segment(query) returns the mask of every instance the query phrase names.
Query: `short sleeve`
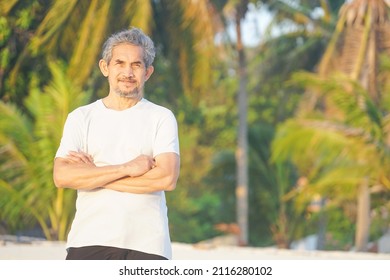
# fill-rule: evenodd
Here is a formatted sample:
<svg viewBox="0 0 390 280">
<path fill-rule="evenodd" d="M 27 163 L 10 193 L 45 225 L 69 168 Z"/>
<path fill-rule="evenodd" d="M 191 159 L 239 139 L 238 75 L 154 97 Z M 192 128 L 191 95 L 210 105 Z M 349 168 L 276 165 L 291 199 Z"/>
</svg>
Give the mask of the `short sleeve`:
<svg viewBox="0 0 390 280">
<path fill-rule="evenodd" d="M 84 151 L 83 139 L 83 135 L 85 132 L 83 129 L 83 120 L 81 112 L 77 111 L 71 112 L 68 116 L 64 126 L 63 133 L 60 144 L 55 157 L 66 157 L 70 151 Z"/>
<path fill-rule="evenodd" d="M 176 119 L 172 112 L 168 111 L 160 121 L 157 129 L 154 143 L 153 152 L 154 157 L 159 154 L 170 152 L 174 152 L 175 153 L 180 154 L 179 147 L 178 128 Z"/>
</svg>

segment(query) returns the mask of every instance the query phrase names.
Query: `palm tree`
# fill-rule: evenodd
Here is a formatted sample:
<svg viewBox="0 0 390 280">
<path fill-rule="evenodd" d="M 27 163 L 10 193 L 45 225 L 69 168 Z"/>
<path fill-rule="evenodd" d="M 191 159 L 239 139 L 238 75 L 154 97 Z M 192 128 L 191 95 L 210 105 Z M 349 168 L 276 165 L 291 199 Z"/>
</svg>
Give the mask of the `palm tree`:
<svg viewBox="0 0 390 280">
<path fill-rule="evenodd" d="M 72 205 L 75 198 L 75 192 L 54 188 L 52 178 L 52 162 L 62 134 L 62 129 L 69 111 L 87 102 L 89 96 L 66 77 L 65 67 L 51 62 L 49 64 L 53 77 L 52 81 L 42 93 L 38 88 L 33 88 L 25 102 L 27 113 L 23 113 L 12 103 L 0 102 L 0 158 L 1 162 L 0 175 L 0 204 L 1 208 L 0 219 L 6 221 L 8 226 L 12 229 L 17 229 L 24 225 L 34 226 L 39 224 L 47 240 L 65 240 L 74 212 Z"/>
<path fill-rule="evenodd" d="M 237 177 L 236 198 L 237 202 L 236 209 L 237 221 L 241 229 L 240 244 L 247 244 L 249 228 L 248 218 L 249 208 L 254 209 L 248 206 L 250 192 L 255 192 L 255 190 L 249 190 L 248 151 L 251 147 L 248 147 L 248 122 L 247 118 L 248 110 L 248 72 L 245 52 L 242 40 L 241 22 L 245 17 L 248 7 L 249 1 L 230 1 L 226 1 L 224 9 L 228 19 L 234 22 L 236 41 L 233 48 L 237 56 L 237 74 L 239 82 L 239 87 L 237 95 L 238 119 L 238 127 L 236 155 L 236 171 Z M 311 10 L 309 8 L 299 10 L 291 5 L 291 7 L 283 1 L 250 1 L 253 4 L 270 4 L 272 9 L 282 15 L 286 10 L 287 15 L 292 13 L 301 15 L 305 14 L 309 19 Z M 263 76 L 266 81 L 269 76 L 275 75 L 275 72 L 269 71 L 270 68 L 277 69 L 277 75 L 290 71 L 285 71 L 288 67 L 285 63 L 283 69 L 280 69 L 280 63 L 274 64 L 274 60 L 280 62 L 280 57 L 270 59 L 266 62 L 267 66 L 259 70 L 255 69 L 256 72 L 267 72 Z M 313 53 L 318 51 L 317 45 L 310 42 L 303 47 L 301 52 L 295 52 L 296 61 L 292 64 L 296 67 L 298 61 L 302 61 L 299 55 L 311 47 Z M 267 50 L 273 51 L 277 48 L 272 45 L 273 41 L 278 46 L 277 40 L 271 39 L 271 43 L 266 43 L 259 51 L 258 57 L 264 57 Z M 256 78 L 256 86 L 253 90 L 255 91 L 265 83 Z M 311 19 L 303 23 L 308 31 L 308 25 L 316 20 Z M 275 235 L 282 235 L 277 232 L 276 228 L 286 228 L 280 224 L 274 228 Z M 296 34 L 295 42 L 304 32 Z M 280 172 L 274 176 L 268 176 L 274 178 L 280 178 Z M 329 29 L 328 25 L 330 25 L 328 21 L 324 20 L 323 23 Z M 285 210 L 282 210 L 283 214 L 278 215 L 281 217 L 285 214 Z M 287 174 L 291 171 L 286 168 L 285 173 Z M 289 239 L 277 237 L 278 240 Z M 253 182 L 251 186 L 257 185 Z M 329 16 L 328 12 L 324 17 Z M 284 240 L 281 244 L 287 243 Z M 284 21 L 287 17 L 288 16 L 284 16 Z M 262 167 L 257 166 L 258 170 Z M 282 201 L 281 205 L 285 205 Z M 325 8 L 325 3 L 322 4 Z"/>
<path fill-rule="evenodd" d="M 0 33 L 0 95 L 3 101 L 4 115 L 2 122 L 10 126 L 13 118 L 21 118 L 19 129 L 29 131 L 24 134 L 11 135 L 6 128 L 1 127 L 2 141 L 0 161 L 10 163 L 3 165 L 4 176 L 1 200 L 6 210 L 0 214 L 9 222 L 11 216 L 19 218 L 11 220 L 22 222 L 23 210 L 40 223 L 47 238 L 56 238 L 63 239 L 67 230 L 72 210 L 63 205 L 72 205 L 72 192 L 56 190 L 51 181 L 51 170 L 53 153 L 58 146 L 59 132 L 64 120 L 58 120 L 54 112 L 63 118 L 75 106 L 85 103 L 76 98 L 71 94 L 81 94 L 83 88 L 90 88 L 93 95 L 100 96 L 99 90 L 105 90 L 102 80 L 95 71 L 101 45 L 105 38 L 111 33 L 130 26 L 139 26 L 155 40 L 158 53 L 156 67 L 162 67 L 166 75 L 162 78 L 152 78 L 148 86 L 153 85 L 163 86 L 164 101 L 173 107 L 189 103 L 187 107 L 196 105 L 208 92 L 212 77 L 212 64 L 215 60 L 214 29 L 221 28 L 210 0 L 192 1 L 182 0 L 166 1 L 107 1 L 103 0 L 81 1 L 74 0 L 54 1 L 40 1 L 0 0 L 0 24 L 10 34 Z M 58 71 L 47 68 L 47 61 L 57 59 L 68 62 L 66 66 L 62 67 L 61 78 L 56 77 L 44 91 L 36 90 L 29 95 L 31 82 L 37 89 L 48 83 Z M 37 197 L 40 191 L 46 191 L 46 210 L 33 207 L 39 200 L 27 195 L 29 187 L 34 189 Z M 10 143 L 16 142 L 21 145 L 12 144 L 20 149 L 28 144 L 28 149 L 12 154 L 8 149 Z M 39 172 L 23 172 L 26 169 L 33 169 L 35 165 L 44 163 L 45 167 Z M 25 15 L 28 11 L 25 30 L 18 25 L 21 14 Z M 24 169 L 10 169 L 18 174 L 24 173 L 24 177 L 13 176 L 8 167 L 14 165 Z M 26 151 L 36 151 L 41 160 L 32 161 L 36 157 L 28 155 Z M 7 202 L 11 195 L 18 204 L 15 208 Z M 48 136 L 54 128 L 56 129 L 55 137 Z M 183 109 L 182 114 L 191 114 Z M 51 125 L 52 119 L 56 119 L 56 123 Z M 4 18 L 11 19 L 4 24 Z M 158 87 L 151 87 L 151 93 Z M 21 143 L 26 135 L 26 143 Z M 48 156 L 44 160 L 40 157 L 44 155 Z M 71 80 L 73 85 L 66 86 Z"/>
<path fill-rule="evenodd" d="M 73 0 L 54 0 L 43 3 L 27 4 L 19 0 L 10 1 L 6 0 L 0 0 L 0 16 L 13 18 L 17 19 L 20 13 L 26 9 L 38 11 L 35 19 L 31 20 L 37 26 L 31 26 L 31 30 L 23 32 L 24 40 L 16 49 L 17 53 L 12 56 L 3 71 L 2 77 L 6 79 L 0 92 L 8 98 L 15 98 L 16 93 L 14 87 L 20 80 L 20 76 L 24 75 L 22 69 L 30 69 L 32 61 L 38 67 L 45 69 L 45 64 L 40 60 L 42 56 L 58 58 L 69 63 L 67 75 L 79 86 L 92 85 L 97 82 L 92 70 L 95 69 L 102 43 L 108 35 L 116 31 L 132 26 L 139 26 L 156 41 L 158 49 L 169 62 L 171 73 L 176 84 L 180 80 L 180 92 L 184 91 L 185 95 L 194 102 L 198 102 L 206 92 L 211 78 L 212 64 L 215 51 L 213 42 L 215 29 L 220 27 L 212 5 L 209 0 L 194 1 L 180 0 L 169 1 L 165 0 L 159 1 L 119 1 L 93 0 L 88 2 Z M 14 44 L 17 39 L 19 26 L 15 26 L 11 36 L 5 38 L 7 51 L 15 52 Z M 24 79 L 30 79 L 25 75 Z"/>
<path fill-rule="evenodd" d="M 253 126 L 269 124 L 275 127 L 293 114 L 294 109 L 302 93 L 297 87 L 288 86 L 288 81 L 295 70 L 313 70 L 320 59 L 327 42 L 330 38 L 336 21 L 337 13 L 341 1 L 293 1 L 272 0 L 260 2 L 265 3 L 274 17 L 264 36 L 264 41 L 258 48 L 248 51 L 249 73 L 252 73 L 249 77 L 248 91 L 250 91 L 249 110 L 257 112 L 255 121 L 252 114 L 249 130 Z M 294 209 L 291 201 L 286 201 L 283 197 L 292 187 L 296 179 L 291 164 L 281 162 L 269 163 L 265 160 L 265 165 L 269 167 L 265 173 L 271 180 L 266 180 L 258 192 L 266 192 L 278 202 L 257 201 L 257 203 L 267 204 L 272 213 L 276 213 L 273 217 L 271 225 L 271 232 L 278 247 L 289 247 L 292 239 L 301 238 L 307 225 L 302 218 L 305 209 Z M 266 147 L 270 147 L 265 143 L 259 142 L 254 144 Z M 256 184 L 251 183 L 252 191 L 256 191 Z M 322 14 L 312 12 L 320 9 L 324 12 Z M 260 163 L 256 168 L 262 170 Z M 278 30 L 277 36 L 273 31 Z"/>
<path fill-rule="evenodd" d="M 380 54 L 390 54 L 388 8 L 385 1 L 379 0 L 370 1 L 364 0 L 355 0 L 342 6 L 336 29 L 318 67 L 318 75 L 299 75 L 295 79 L 303 82 L 308 90 L 295 119 L 288 122 L 280 128 L 279 137 L 275 144 L 275 158 L 280 157 L 283 149 L 290 150 L 296 162 L 305 159 L 313 166 L 301 165 L 301 171 L 315 184 L 325 186 L 348 186 L 348 191 L 357 189 L 358 205 L 357 227 L 355 245 L 357 250 L 362 251 L 367 249 L 370 210 L 369 195 L 369 186 L 385 184 L 383 178 L 389 168 L 387 152 L 390 144 L 387 139 L 387 129 L 388 109 L 383 103 L 386 98 L 384 90 L 390 74 L 380 71 Z"/>
<path fill-rule="evenodd" d="M 237 38 L 236 47 L 238 58 L 238 67 L 239 91 L 237 95 L 239 120 L 238 127 L 238 142 L 236 151 L 237 171 L 237 179 L 236 196 L 237 202 L 236 209 L 237 220 L 240 230 L 239 243 L 242 245 L 248 245 L 248 214 L 249 210 L 248 201 L 248 135 L 247 113 L 248 111 L 247 96 L 247 66 L 242 38 L 242 31 L 241 22 L 245 17 L 247 11 L 248 1 L 244 0 L 237 3 L 235 9 L 235 25 Z"/>
<path fill-rule="evenodd" d="M 236 160 L 236 173 L 237 183 L 235 192 L 236 200 L 236 221 L 240 229 L 240 232 L 238 238 L 238 243 L 244 246 L 248 244 L 248 212 L 249 214 L 248 205 L 248 133 L 247 114 L 248 110 L 247 105 L 247 65 L 245 55 L 245 48 L 243 43 L 241 22 L 244 20 L 248 7 L 249 0 L 242 0 L 238 1 L 234 0 L 228 0 L 224 1 L 219 1 L 219 6 L 222 8 L 220 12 L 223 18 L 227 19 L 228 22 L 234 22 L 235 34 L 236 37 L 234 47 L 232 47 L 234 54 L 237 58 L 236 63 L 230 66 L 236 70 L 239 87 L 236 98 L 237 102 L 238 119 L 237 140 L 237 144 L 235 156 Z"/>
<path fill-rule="evenodd" d="M 361 0 L 345 4 L 340 11 L 340 17 L 336 31 L 322 62 L 319 67 L 319 75 L 325 75 L 331 71 L 340 71 L 349 75 L 354 80 L 358 81 L 368 92 L 372 100 L 376 103 L 380 102 L 380 94 L 383 94 L 378 90 L 379 78 L 379 56 L 382 54 L 390 54 L 390 47 L 388 43 L 390 39 L 388 12 L 388 8 L 385 1 L 367 1 Z M 368 240 L 370 209 L 368 182 L 364 180 L 359 187 L 358 202 L 358 216 L 357 221 L 356 244 L 357 250 L 366 250 Z M 337 43 L 339 47 L 335 47 Z"/>
</svg>

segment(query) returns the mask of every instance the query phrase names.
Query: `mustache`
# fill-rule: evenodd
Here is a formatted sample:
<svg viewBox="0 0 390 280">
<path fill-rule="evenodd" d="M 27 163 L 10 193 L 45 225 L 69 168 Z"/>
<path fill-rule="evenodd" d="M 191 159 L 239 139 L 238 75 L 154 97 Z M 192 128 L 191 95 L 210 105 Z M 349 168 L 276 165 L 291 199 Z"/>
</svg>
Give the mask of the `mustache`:
<svg viewBox="0 0 390 280">
<path fill-rule="evenodd" d="M 128 77 L 121 77 L 123 78 L 119 78 L 118 80 L 124 82 L 136 82 L 136 79 L 135 79 Z"/>
</svg>

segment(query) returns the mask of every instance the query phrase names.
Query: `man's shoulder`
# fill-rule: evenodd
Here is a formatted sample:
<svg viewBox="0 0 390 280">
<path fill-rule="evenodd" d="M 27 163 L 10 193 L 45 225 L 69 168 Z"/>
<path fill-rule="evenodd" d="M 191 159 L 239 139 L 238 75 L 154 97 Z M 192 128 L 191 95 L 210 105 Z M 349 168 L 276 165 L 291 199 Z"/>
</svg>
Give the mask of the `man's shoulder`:
<svg viewBox="0 0 390 280">
<path fill-rule="evenodd" d="M 168 108 L 161 105 L 155 103 L 146 99 L 143 99 L 143 108 L 144 108 L 153 112 L 161 114 L 173 114 L 171 110 Z"/>
<path fill-rule="evenodd" d="M 70 114 L 71 115 L 88 115 L 93 111 L 99 108 L 99 106 L 100 100 L 98 100 L 93 102 L 79 107 L 73 110 Z"/>
</svg>

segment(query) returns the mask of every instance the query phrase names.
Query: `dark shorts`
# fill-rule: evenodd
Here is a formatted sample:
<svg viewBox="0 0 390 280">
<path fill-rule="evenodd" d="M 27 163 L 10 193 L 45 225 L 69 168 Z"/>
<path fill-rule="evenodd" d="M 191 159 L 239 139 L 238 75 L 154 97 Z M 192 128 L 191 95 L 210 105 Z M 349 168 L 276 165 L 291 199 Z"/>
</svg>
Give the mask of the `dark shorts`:
<svg viewBox="0 0 390 280">
<path fill-rule="evenodd" d="M 72 247 L 67 249 L 68 254 L 67 255 L 66 260 L 167 260 L 167 258 L 158 255 L 150 254 L 134 250 L 125 249 L 112 247 L 102 246 L 86 246 L 84 247 L 74 248 Z"/>
</svg>

